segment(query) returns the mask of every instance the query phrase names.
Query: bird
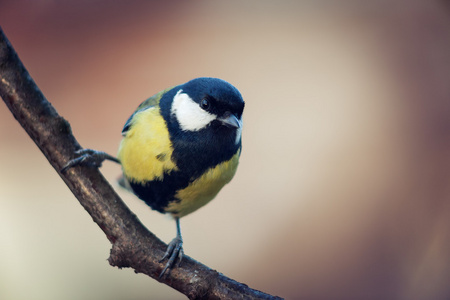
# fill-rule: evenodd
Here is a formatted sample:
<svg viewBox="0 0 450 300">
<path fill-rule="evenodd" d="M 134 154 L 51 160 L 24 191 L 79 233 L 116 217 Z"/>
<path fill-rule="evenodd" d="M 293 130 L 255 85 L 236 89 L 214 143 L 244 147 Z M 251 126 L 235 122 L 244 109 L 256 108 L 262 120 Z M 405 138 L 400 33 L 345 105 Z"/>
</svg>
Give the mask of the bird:
<svg viewBox="0 0 450 300">
<path fill-rule="evenodd" d="M 181 218 L 195 211 L 216 197 L 222 187 L 231 181 L 237 169 L 242 148 L 242 120 L 245 103 L 238 89 L 226 81 L 218 78 L 200 77 L 161 91 L 141 103 L 125 123 L 122 132 L 123 137 L 116 158 L 104 152 L 90 149 L 83 149 L 77 152 L 78 157 L 66 164 L 62 171 L 77 165 L 87 165 L 99 167 L 105 159 L 121 163 L 122 173 L 119 184 L 132 192 L 152 209 L 164 214 L 169 214 L 176 221 L 176 236 L 168 245 L 167 249 L 160 262 L 168 260 L 159 277 L 162 277 L 180 264 L 184 254 L 180 223 Z"/>
</svg>

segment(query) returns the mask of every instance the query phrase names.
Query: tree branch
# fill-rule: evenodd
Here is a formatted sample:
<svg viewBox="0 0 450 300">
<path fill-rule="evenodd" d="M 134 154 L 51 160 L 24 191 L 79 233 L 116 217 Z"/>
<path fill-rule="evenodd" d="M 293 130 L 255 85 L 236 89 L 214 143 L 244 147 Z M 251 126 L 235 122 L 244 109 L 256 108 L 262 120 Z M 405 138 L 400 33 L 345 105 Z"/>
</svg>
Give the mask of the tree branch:
<svg viewBox="0 0 450 300">
<path fill-rule="evenodd" d="M 30 136 L 73 193 L 80 203 L 103 231 L 112 245 L 109 262 L 112 266 L 133 268 L 136 272 L 145 274 L 174 288 L 192 299 L 281 299 L 250 288 L 244 284 L 235 281 L 186 256 L 179 267 L 172 270 L 169 276 L 159 279 L 158 276 L 165 265 L 158 262 L 163 255 L 167 246 L 154 235 L 145 228 L 119 197 L 97 169 L 82 167 L 73 168 L 63 174 L 59 170 L 74 156 L 74 151 L 82 149 L 72 134 L 69 123 L 59 115 L 51 104 L 47 101 L 26 70 L 0 27 L 0 95 L 16 119 Z"/>
</svg>

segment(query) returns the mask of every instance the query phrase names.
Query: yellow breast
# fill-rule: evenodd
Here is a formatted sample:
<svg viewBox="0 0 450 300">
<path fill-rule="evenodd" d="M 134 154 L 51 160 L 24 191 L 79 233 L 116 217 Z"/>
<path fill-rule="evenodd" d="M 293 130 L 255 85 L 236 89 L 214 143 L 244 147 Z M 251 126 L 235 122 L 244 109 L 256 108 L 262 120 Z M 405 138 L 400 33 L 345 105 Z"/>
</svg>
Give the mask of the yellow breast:
<svg viewBox="0 0 450 300">
<path fill-rule="evenodd" d="M 133 123 L 120 144 L 118 156 L 122 166 L 125 176 L 131 181 L 137 183 L 141 183 L 158 179 L 162 180 L 163 174 L 178 169 L 171 159 L 173 150 L 169 136 L 167 127 L 163 118 L 160 114 L 158 105 L 137 113 L 133 118 Z"/>
<path fill-rule="evenodd" d="M 230 160 L 222 163 L 211 169 L 210 169 L 184 189 L 178 191 L 175 196 L 179 201 L 175 201 L 170 203 L 166 211 L 177 217 L 182 217 L 196 210 L 210 201 L 214 198 L 224 185 L 228 183 L 233 177 L 237 169 L 240 152 L 240 149 Z"/>
</svg>

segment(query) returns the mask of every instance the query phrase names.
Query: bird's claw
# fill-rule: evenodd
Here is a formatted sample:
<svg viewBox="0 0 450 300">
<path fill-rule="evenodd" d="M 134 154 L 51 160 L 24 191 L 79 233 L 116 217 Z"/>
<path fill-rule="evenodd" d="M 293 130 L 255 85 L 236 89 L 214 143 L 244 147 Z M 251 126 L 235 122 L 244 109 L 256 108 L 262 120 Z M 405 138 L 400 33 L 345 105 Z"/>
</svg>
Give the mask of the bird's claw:
<svg viewBox="0 0 450 300">
<path fill-rule="evenodd" d="M 62 173 L 75 166 L 81 165 L 96 168 L 100 168 L 104 160 L 111 160 L 119 163 L 118 159 L 104 152 L 91 149 L 82 149 L 75 152 L 78 157 L 69 161 L 61 170 Z"/>
<path fill-rule="evenodd" d="M 165 253 L 163 257 L 159 262 L 161 262 L 165 260 L 165 259 L 169 259 L 168 260 L 164 268 L 158 278 L 162 278 L 164 275 L 169 273 L 171 269 L 172 269 L 179 266 L 183 257 L 184 253 L 183 248 L 182 249 L 183 242 L 181 238 L 179 237 L 175 237 L 169 244 Z"/>
</svg>

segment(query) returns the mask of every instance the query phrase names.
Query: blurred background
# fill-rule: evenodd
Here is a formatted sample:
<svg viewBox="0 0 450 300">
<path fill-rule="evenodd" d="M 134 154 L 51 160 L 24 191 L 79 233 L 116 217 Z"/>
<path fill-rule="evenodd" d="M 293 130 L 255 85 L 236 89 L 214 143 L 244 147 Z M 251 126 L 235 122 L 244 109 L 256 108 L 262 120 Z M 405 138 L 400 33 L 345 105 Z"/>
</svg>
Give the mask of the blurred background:
<svg viewBox="0 0 450 300">
<path fill-rule="evenodd" d="M 201 76 L 221 77 L 240 89 L 246 102 L 241 163 L 235 179 L 210 204 L 181 220 L 186 254 L 225 274 L 254 288 L 290 299 L 450 299 L 450 1 L 347 1 L 74 1 L 2 1 L 0 5 L 0 25 L 41 90 L 61 115 L 71 123 L 74 134 L 82 146 L 116 154 L 124 123 L 140 102 L 162 89 Z M 4 105 L 0 103 L 0 299 L 186 299 L 183 295 L 141 274 L 110 267 L 107 261 L 110 244 Z M 167 243 L 175 236 L 175 224 L 170 218 L 150 210 L 145 203 L 115 187 L 144 224 Z M 120 173 L 120 166 L 107 162 L 101 171 L 113 183 Z"/>
</svg>

